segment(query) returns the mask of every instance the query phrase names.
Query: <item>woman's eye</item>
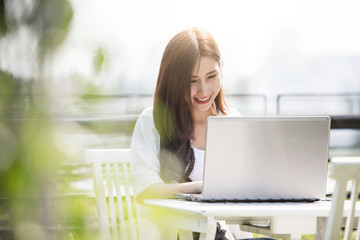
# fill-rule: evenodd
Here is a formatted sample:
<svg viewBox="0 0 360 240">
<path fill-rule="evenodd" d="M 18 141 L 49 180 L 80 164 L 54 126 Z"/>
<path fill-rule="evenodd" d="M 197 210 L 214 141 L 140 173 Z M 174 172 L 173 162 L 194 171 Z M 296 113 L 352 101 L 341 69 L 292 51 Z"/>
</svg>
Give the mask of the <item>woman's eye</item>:
<svg viewBox="0 0 360 240">
<path fill-rule="evenodd" d="M 196 80 L 191 80 L 191 83 L 196 83 L 198 81 Z"/>
<path fill-rule="evenodd" d="M 218 75 L 214 74 L 212 75 L 211 75 L 207 78 L 211 79 L 216 77 Z"/>
</svg>

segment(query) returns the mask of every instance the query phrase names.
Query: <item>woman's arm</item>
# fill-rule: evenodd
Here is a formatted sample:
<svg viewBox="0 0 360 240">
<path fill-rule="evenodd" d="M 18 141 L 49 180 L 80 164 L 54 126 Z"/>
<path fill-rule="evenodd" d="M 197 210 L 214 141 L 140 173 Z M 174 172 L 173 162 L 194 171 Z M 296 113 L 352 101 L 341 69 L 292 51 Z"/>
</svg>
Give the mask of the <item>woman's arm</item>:
<svg viewBox="0 0 360 240">
<path fill-rule="evenodd" d="M 175 183 L 171 184 L 163 183 L 156 183 L 152 185 L 140 194 L 137 197 L 137 201 L 141 204 L 142 204 L 144 200 L 154 198 L 174 198 L 174 194 L 177 193 L 200 193 L 202 189 L 202 181 L 193 181 L 195 182 Z"/>
<path fill-rule="evenodd" d="M 148 108 L 140 115 L 135 126 L 132 137 L 131 150 L 132 155 L 131 160 L 131 166 L 133 177 L 133 182 L 135 194 L 139 203 L 142 203 L 145 199 L 154 198 L 174 198 L 174 193 L 200 193 L 202 188 L 202 182 L 192 182 L 168 184 L 163 181 L 159 176 L 160 168 L 158 157 L 160 146 L 159 136 L 155 128 L 153 121 L 152 109 Z"/>
</svg>

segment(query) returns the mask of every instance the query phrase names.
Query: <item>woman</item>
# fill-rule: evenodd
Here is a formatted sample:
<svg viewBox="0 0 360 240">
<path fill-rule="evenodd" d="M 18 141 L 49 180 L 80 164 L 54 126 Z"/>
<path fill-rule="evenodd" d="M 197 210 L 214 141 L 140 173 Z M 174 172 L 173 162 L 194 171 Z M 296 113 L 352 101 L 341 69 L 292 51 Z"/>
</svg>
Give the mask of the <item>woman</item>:
<svg viewBox="0 0 360 240">
<path fill-rule="evenodd" d="M 193 28 L 178 33 L 168 44 L 163 54 L 160 67 L 154 99 L 154 106 L 146 109 L 138 118 L 133 134 L 131 147 L 133 155 L 131 163 L 133 174 L 135 193 L 140 203 L 149 198 L 173 198 L 175 193 L 201 193 L 204 157 L 206 126 L 206 117 L 220 115 L 240 115 L 235 111 L 230 111 L 225 102 L 222 89 L 221 59 L 218 47 L 212 36 L 206 31 L 197 28 Z"/>
</svg>

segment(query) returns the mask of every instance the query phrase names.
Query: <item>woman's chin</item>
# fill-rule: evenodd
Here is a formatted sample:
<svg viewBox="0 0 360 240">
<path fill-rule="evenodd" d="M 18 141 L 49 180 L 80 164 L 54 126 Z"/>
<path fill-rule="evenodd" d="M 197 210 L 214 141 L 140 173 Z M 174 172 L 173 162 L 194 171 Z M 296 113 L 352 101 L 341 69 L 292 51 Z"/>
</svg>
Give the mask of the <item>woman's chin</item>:
<svg viewBox="0 0 360 240">
<path fill-rule="evenodd" d="M 206 112 L 210 111 L 212 104 L 208 104 L 204 105 L 196 104 L 196 106 L 194 106 L 194 110 L 200 112 Z"/>
</svg>

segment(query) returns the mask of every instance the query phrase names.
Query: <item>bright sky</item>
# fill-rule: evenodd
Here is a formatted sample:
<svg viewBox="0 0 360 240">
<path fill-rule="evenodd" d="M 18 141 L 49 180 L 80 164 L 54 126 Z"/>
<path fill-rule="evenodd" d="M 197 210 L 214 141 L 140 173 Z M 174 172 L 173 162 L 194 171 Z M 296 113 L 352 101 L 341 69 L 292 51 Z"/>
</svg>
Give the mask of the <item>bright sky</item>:
<svg viewBox="0 0 360 240">
<path fill-rule="evenodd" d="M 269 1 L 259 0 L 194 1 L 190 0 L 175 1 L 161 0 L 150 1 L 86 0 L 71 0 L 75 12 L 72 30 L 64 46 L 57 56 L 53 71 L 59 80 L 76 71 L 107 91 L 134 91 L 134 89 L 151 93 L 155 85 L 161 55 L 168 41 L 178 32 L 189 27 L 197 26 L 206 28 L 213 34 L 220 47 L 225 65 L 224 70 L 228 88 L 239 87 L 238 92 L 260 92 L 269 89 L 270 93 L 292 89 L 269 87 L 277 83 L 265 82 L 264 77 L 273 71 L 270 64 L 292 59 L 303 64 L 304 59 L 310 59 L 345 56 L 360 56 L 360 13 L 360 1 L 300 1 L 278 0 Z M 107 70 L 99 76 L 94 76 L 91 63 L 94 52 L 98 47 L 102 47 L 108 55 Z M 360 83 L 350 80 L 349 89 L 360 88 Z M 334 85 L 328 90 L 333 92 L 341 85 L 334 80 Z M 357 71 L 350 69 L 356 75 Z"/>
</svg>

